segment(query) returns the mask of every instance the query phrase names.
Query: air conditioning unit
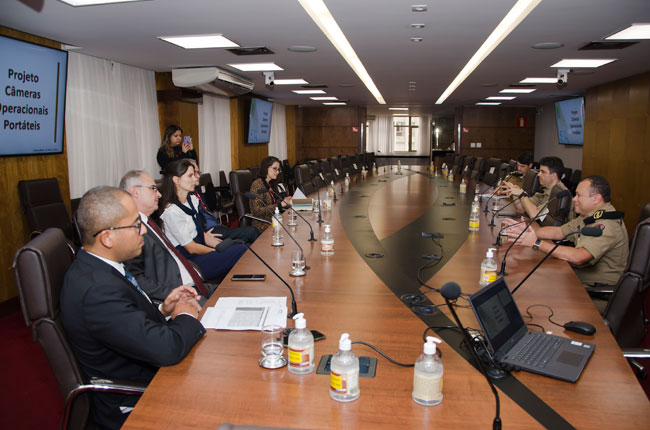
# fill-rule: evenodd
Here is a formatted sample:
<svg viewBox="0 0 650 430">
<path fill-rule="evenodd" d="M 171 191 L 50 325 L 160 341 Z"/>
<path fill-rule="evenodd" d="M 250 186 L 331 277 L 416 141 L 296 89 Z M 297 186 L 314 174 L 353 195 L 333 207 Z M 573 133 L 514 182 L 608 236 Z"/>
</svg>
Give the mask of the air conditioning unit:
<svg viewBox="0 0 650 430">
<path fill-rule="evenodd" d="M 194 68 L 172 69 L 172 79 L 175 86 L 182 88 L 190 88 L 200 92 L 222 96 L 233 96 L 245 94 L 251 92 L 254 87 L 254 83 L 248 79 L 227 71 L 214 67 L 203 67 L 199 68 Z"/>
</svg>

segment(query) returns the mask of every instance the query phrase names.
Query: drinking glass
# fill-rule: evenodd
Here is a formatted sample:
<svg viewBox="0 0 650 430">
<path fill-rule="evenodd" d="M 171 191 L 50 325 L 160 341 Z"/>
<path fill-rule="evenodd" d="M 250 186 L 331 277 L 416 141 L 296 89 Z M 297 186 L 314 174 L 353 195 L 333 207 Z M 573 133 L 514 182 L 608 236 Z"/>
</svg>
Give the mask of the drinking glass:
<svg viewBox="0 0 650 430">
<path fill-rule="evenodd" d="M 284 348 L 283 343 L 283 328 L 278 325 L 269 325 L 263 327 L 261 331 L 262 335 L 261 350 L 262 356 L 259 361 L 259 365 L 264 368 L 273 369 L 281 368 L 287 364 L 287 360 L 283 355 Z"/>
<path fill-rule="evenodd" d="M 304 270 L 305 266 L 305 260 L 303 255 L 301 251 L 297 250 L 298 251 L 292 251 L 291 255 L 292 269 L 290 273 L 291 276 L 304 276 L 305 274 Z"/>
</svg>

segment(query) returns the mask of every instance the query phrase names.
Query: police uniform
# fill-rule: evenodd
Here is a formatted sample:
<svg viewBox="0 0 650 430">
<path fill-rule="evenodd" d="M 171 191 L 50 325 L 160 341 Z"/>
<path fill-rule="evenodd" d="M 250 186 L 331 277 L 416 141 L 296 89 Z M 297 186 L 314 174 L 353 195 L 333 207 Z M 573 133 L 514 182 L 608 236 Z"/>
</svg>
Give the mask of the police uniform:
<svg viewBox="0 0 650 430">
<path fill-rule="evenodd" d="M 539 223 L 543 226 L 558 226 L 565 221 L 575 218 L 573 203 L 571 199 L 569 212 L 566 214 L 566 218 L 559 212 L 559 201 L 556 200 L 548 206 L 548 215 L 540 218 Z M 530 199 L 537 208 L 539 210 L 549 201 L 551 197 L 556 195 L 560 192 L 568 189 L 562 182 L 558 182 L 555 186 L 551 188 L 545 187 L 539 192 L 534 195 Z"/>
<path fill-rule="evenodd" d="M 596 284 L 615 285 L 618 281 L 624 270 L 627 263 L 629 254 L 628 235 L 623 221 L 621 212 L 614 214 L 616 210 L 611 203 L 605 203 L 603 206 L 585 216 L 580 216 L 561 226 L 562 235 L 565 235 L 586 226 L 600 228 L 603 232 L 600 237 L 594 237 L 579 235 L 572 235 L 567 239 L 574 243 L 576 248 L 584 248 L 594 257 L 584 265 L 572 267 L 583 284 L 590 286 Z M 604 219 L 608 216 L 616 217 L 614 219 Z"/>
<path fill-rule="evenodd" d="M 513 172 L 508 175 L 504 178 L 504 182 L 508 182 L 519 187 L 523 187 L 523 176 L 517 173 Z"/>
</svg>

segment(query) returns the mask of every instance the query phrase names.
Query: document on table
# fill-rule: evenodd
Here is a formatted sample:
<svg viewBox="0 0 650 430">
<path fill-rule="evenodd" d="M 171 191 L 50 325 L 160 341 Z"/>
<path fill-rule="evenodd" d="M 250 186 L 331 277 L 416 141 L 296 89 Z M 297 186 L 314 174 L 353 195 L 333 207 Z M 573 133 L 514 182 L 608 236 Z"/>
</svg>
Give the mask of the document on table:
<svg viewBox="0 0 650 430">
<path fill-rule="evenodd" d="M 207 329 L 228 330 L 261 330 L 264 326 L 271 325 L 278 325 L 286 329 L 287 314 L 286 297 L 221 297 L 214 306 L 207 308 L 201 320 L 202 325 Z"/>
</svg>

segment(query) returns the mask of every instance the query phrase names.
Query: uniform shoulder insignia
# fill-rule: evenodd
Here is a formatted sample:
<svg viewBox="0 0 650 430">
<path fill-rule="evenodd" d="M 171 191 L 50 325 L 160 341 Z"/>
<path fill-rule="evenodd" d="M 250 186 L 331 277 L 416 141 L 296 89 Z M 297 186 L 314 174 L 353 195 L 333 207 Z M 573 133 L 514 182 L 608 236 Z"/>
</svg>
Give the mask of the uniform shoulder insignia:
<svg viewBox="0 0 650 430">
<path fill-rule="evenodd" d="M 598 210 L 591 216 L 585 218 L 584 221 L 585 225 L 593 224 L 597 220 L 604 220 L 613 219 L 615 220 L 624 218 L 624 212 L 620 211 L 610 211 Z"/>
</svg>

